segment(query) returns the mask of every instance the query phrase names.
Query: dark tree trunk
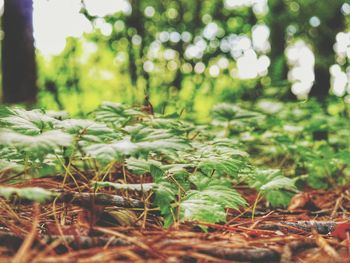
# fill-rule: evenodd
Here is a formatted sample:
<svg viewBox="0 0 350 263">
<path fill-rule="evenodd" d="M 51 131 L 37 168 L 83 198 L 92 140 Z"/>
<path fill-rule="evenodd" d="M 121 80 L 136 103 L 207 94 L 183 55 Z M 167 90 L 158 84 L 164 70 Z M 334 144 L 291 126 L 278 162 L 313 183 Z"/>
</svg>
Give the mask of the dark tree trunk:
<svg viewBox="0 0 350 263">
<path fill-rule="evenodd" d="M 287 13 L 286 7 L 284 1 L 277 0 L 279 1 L 269 1 L 269 5 L 270 13 L 269 20 L 270 34 L 271 50 L 270 54 L 271 64 L 269 72 L 269 75 L 271 79 L 272 85 L 280 85 L 279 83 L 286 80 L 287 78 L 288 69 L 285 56 L 284 54 L 286 46 L 286 39 L 285 34 L 287 18 L 285 17 Z"/>
<path fill-rule="evenodd" d="M 345 19 L 341 12 L 341 7 L 344 1 L 334 1 L 332 9 L 334 12 L 326 19 L 321 22 L 321 26 L 315 29 L 314 46 L 315 50 L 314 50 L 316 59 L 315 64 L 315 83 L 309 95 L 314 97 L 321 101 L 325 99 L 329 93 L 330 85 L 330 74 L 329 69 L 331 65 L 335 63 L 335 55 L 334 51 L 333 46 L 335 42 L 336 34 L 345 29 Z"/>
<path fill-rule="evenodd" d="M 2 21 L 4 36 L 2 48 L 3 103 L 34 103 L 36 100 L 37 90 L 36 79 L 37 75 L 35 59 L 32 18 L 33 4 L 32 0 L 5 0 L 4 7 L 4 12 Z"/>
<path fill-rule="evenodd" d="M 128 54 L 129 64 L 128 63 L 129 69 L 129 74 L 131 83 L 134 88 L 138 87 L 137 86 L 137 82 L 138 78 L 137 69 L 136 60 L 133 47 L 132 40 L 132 36 L 127 35 L 129 36 L 127 38 L 129 42 Z"/>
<path fill-rule="evenodd" d="M 176 70 L 173 80 L 170 86 L 175 88 L 178 92 L 179 91 L 183 88 L 182 87 L 183 74 L 181 70 L 181 66 L 184 61 L 183 53 L 184 54 L 185 53 L 183 41 L 178 41 L 174 46 L 173 48 L 178 52 L 179 56 L 179 63 L 180 63 L 177 69 Z M 185 13 L 185 9 L 183 3 L 180 1 L 178 1 L 178 18 L 176 22 L 176 24 L 174 24 L 175 28 L 178 28 L 178 30 L 183 29 L 181 28 L 183 21 L 183 17 Z"/>
<path fill-rule="evenodd" d="M 145 23 L 142 12 L 141 7 L 141 0 L 131 0 L 130 3 L 132 7 L 132 11 L 131 15 L 127 18 L 127 26 L 133 28 L 137 34 L 141 37 L 141 43 L 139 47 L 133 48 L 132 40 L 132 35 L 129 35 L 130 48 L 129 55 L 129 68 L 131 72 L 131 79 L 133 86 L 134 84 L 136 89 L 137 83 L 139 77 L 143 77 L 145 84 L 144 86 L 145 96 L 149 96 L 151 82 L 150 78 L 150 74 L 143 69 L 143 59 L 146 55 L 147 51 L 147 48 L 149 44 L 149 36 L 146 30 Z"/>
</svg>

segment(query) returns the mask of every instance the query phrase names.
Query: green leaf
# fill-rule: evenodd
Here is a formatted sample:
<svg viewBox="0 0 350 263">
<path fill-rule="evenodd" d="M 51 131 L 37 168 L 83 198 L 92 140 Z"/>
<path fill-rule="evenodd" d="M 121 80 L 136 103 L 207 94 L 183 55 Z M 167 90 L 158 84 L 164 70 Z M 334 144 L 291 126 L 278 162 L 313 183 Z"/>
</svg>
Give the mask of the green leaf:
<svg viewBox="0 0 350 263">
<path fill-rule="evenodd" d="M 243 165 L 244 164 L 241 160 L 229 159 L 226 158 L 221 156 L 216 155 L 212 155 L 206 158 L 201 158 L 198 164 L 198 168 L 202 170 L 205 174 L 209 174 L 213 171 L 217 172 L 220 176 L 226 174 L 235 177 L 237 176 L 239 171 Z"/>
<path fill-rule="evenodd" d="M 141 142 L 137 143 L 138 147 L 143 151 L 149 152 L 153 152 L 166 154 L 175 153 L 182 151 L 184 151 L 190 149 L 190 146 L 183 140 L 176 138 L 172 138 L 170 139 L 164 139 L 155 141 Z"/>
<path fill-rule="evenodd" d="M 172 211 L 171 203 L 176 200 L 176 196 L 178 192 L 178 190 L 175 185 L 171 183 L 166 181 L 164 181 L 156 183 L 155 188 L 155 196 L 154 203 L 158 206 L 160 207 L 161 214 L 164 216 L 171 216 L 171 209 Z"/>
<path fill-rule="evenodd" d="M 39 135 L 33 136 L 25 135 L 15 132 L 7 130 L 2 130 L 0 133 L 0 144 L 4 145 L 13 146 L 26 154 L 26 155 L 35 157 L 42 158 L 49 153 L 53 153 L 61 147 L 69 147 L 72 141 L 72 136 L 61 131 L 56 130 L 45 132 Z"/>
<path fill-rule="evenodd" d="M 215 105 L 212 111 L 213 117 L 219 120 L 224 120 L 228 121 L 238 119 L 247 119 L 261 117 L 262 115 L 258 113 L 251 111 L 246 110 L 239 107 L 235 105 L 227 103 L 220 103 L 222 104 Z"/>
<path fill-rule="evenodd" d="M 180 215 L 182 221 L 199 221 L 211 223 L 222 222 L 226 222 L 226 214 L 223 208 L 218 204 L 216 204 L 211 201 L 203 199 L 189 199 L 181 201 L 181 205 Z"/>
<path fill-rule="evenodd" d="M 181 210 L 182 220 L 196 220 L 214 223 L 217 222 L 222 222 L 226 220 L 225 208 L 240 209 L 238 208 L 246 206 L 246 202 L 237 191 L 230 186 L 227 181 L 223 181 L 212 179 L 211 181 L 204 179 L 198 175 L 190 178 L 195 182 L 199 190 L 191 190 L 186 193 L 186 195 L 180 205 Z M 208 185 L 204 185 L 207 181 Z"/>
<path fill-rule="evenodd" d="M 179 136 L 170 130 L 162 129 L 156 129 L 142 126 L 141 124 L 136 126 L 130 127 L 126 130 L 131 134 L 131 141 L 136 143 L 145 151 L 149 151 L 167 154 L 174 152 L 180 151 L 187 150 L 191 148 L 189 144 L 186 139 Z"/>
<path fill-rule="evenodd" d="M 293 191 L 297 191 L 295 184 L 295 180 L 285 177 L 277 177 L 265 184 L 260 187 L 260 190 L 263 191 L 278 190 L 283 189 Z"/>
<path fill-rule="evenodd" d="M 39 134 L 45 130 L 52 129 L 53 125 L 57 120 L 44 114 L 41 110 L 34 110 L 28 111 L 18 108 L 8 108 L 6 113 L 0 118 L 0 122 L 4 125 L 3 127 L 11 128 L 12 129 L 23 134 L 34 135 Z"/>
<path fill-rule="evenodd" d="M 247 161 L 246 160 L 248 155 L 243 151 L 236 149 L 236 144 L 227 140 L 215 140 L 209 144 L 197 144 L 194 146 L 197 150 L 197 152 L 189 156 L 190 161 L 194 162 L 201 171 L 206 174 L 211 174 L 214 170 L 219 175 L 229 175 L 233 177 L 237 177 L 239 172 L 243 167 L 247 165 Z"/>
<path fill-rule="evenodd" d="M 150 167 L 150 172 L 155 182 L 159 182 L 164 180 L 164 171 L 158 166 L 151 164 Z"/>
<path fill-rule="evenodd" d="M 0 196 L 2 196 L 7 199 L 10 199 L 13 195 L 17 195 L 20 199 L 23 199 L 31 201 L 39 202 L 41 203 L 52 199 L 55 195 L 55 194 L 45 189 L 37 187 L 17 188 L 0 186 Z"/>
<path fill-rule="evenodd" d="M 69 119 L 58 122 L 55 126 L 55 128 L 62 129 L 67 132 L 71 134 L 90 134 L 98 136 L 111 136 L 112 133 L 116 132 L 105 124 L 99 123 L 90 120 L 80 119 Z"/>
<path fill-rule="evenodd" d="M 92 157 L 96 158 L 97 159 L 102 162 L 107 163 L 116 160 L 116 161 L 121 160 L 126 156 L 134 155 L 135 154 L 139 152 L 139 148 L 136 144 L 131 142 L 130 139 L 126 138 L 123 140 L 117 141 L 112 143 L 106 144 L 100 143 L 102 144 L 95 144 L 85 147 L 85 152 Z"/>
<path fill-rule="evenodd" d="M 108 144 L 95 144 L 85 147 L 85 152 L 89 155 L 103 162 L 109 162 L 113 160 L 120 160 L 127 156 L 140 156 L 138 155 L 147 156 L 151 152 L 169 154 L 185 149 L 189 146 L 185 143 L 175 138 L 174 139 L 170 139 L 146 142 L 132 142 L 129 137 L 125 137 L 125 139 L 120 141 L 113 142 Z"/>
<path fill-rule="evenodd" d="M 266 200 L 270 202 L 272 206 L 284 206 L 284 207 L 288 205 L 290 200 L 294 193 L 298 191 L 295 185 L 295 180 L 283 176 L 280 170 L 268 169 L 257 169 L 253 171 L 248 180 L 250 186 L 255 188 L 262 193 Z"/>
<path fill-rule="evenodd" d="M 56 111 L 48 110 L 50 111 L 46 111 L 46 115 L 51 118 L 53 118 L 59 120 L 64 120 L 69 118 L 69 114 L 65 111 Z"/>
<path fill-rule="evenodd" d="M 275 190 L 270 190 L 264 194 L 264 196 L 269 203 L 274 207 L 287 207 L 289 204 L 291 199 L 295 193 L 291 192 Z"/>
<path fill-rule="evenodd" d="M 137 117 L 143 117 L 147 115 L 141 111 L 139 111 L 135 109 L 128 109 L 123 105 L 119 103 L 108 102 L 104 102 L 94 113 L 96 117 L 96 120 L 101 121 L 107 123 L 111 123 L 115 125 L 116 126 L 123 126 L 130 120 Z"/>
<path fill-rule="evenodd" d="M 178 116 L 176 115 L 172 117 L 174 118 L 159 118 L 161 117 L 156 118 L 152 118 L 147 120 L 147 124 L 154 128 L 166 130 L 170 130 L 177 134 L 180 134 L 187 133 L 194 130 L 195 128 L 194 126 L 186 122 L 180 121 L 178 120 Z"/>
<path fill-rule="evenodd" d="M 102 143 L 107 142 L 118 139 L 122 139 L 122 133 L 110 128 L 104 123 L 98 123 L 90 120 L 78 119 L 69 119 L 58 122 L 55 126 L 55 128 L 63 129 L 65 131 L 75 136 L 76 140 L 78 139 L 79 146 L 83 147 L 88 145 L 92 143 Z"/>
<path fill-rule="evenodd" d="M 126 162 L 127 168 L 133 172 L 134 173 L 140 175 L 142 175 L 146 173 L 150 173 L 151 171 L 150 167 L 153 165 L 159 167 L 163 166 L 162 165 L 161 162 L 154 160 L 149 159 L 149 160 L 142 159 L 138 159 L 131 157 L 126 160 Z"/>
<path fill-rule="evenodd" d="M 216 179 L 212 184 L 210 184 L 205 188 L 200 189 L 202 190 L 191 190 L 187 192 L 187 198 L 200 199 L 204 199 L 209 200 L 217 204 L 219 204 L 224 208 L 230 208 L 237 209 L 246 205 L 246 202 L 237 191 L 230 186 L 224 184 Z"/>
</svg>

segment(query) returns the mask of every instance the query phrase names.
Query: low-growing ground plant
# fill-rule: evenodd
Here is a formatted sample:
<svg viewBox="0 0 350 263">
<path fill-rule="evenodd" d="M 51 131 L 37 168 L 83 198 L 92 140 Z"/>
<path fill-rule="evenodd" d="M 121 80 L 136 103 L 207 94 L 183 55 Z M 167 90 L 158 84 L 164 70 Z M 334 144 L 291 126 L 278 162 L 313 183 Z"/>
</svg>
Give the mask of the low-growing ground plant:
<svg viewBox="0 0 350 263">
<path fill-rule="evenodd" d="M 64 187 L 68 185 L 78 193 L 102 193 L 111 188 L 118 196 L 140 200 L 144 205 L 142 215 L 145 221 L 149 212 L 158 212 L 162 217 L 165 228 L 182 221 L 225 222 L 228 209 L 240 210 L 247 206 L 246 198 L 236 188 L 241 185 L 246 185 L 255 190 L 273 206 L 287 206 L 291 197 L 298 191 L 295 183 L 298 178 L 287 178 L 279 167 L 255 165 L 256 161 L 249 156 L 248 152 L 254 150 L 246 136 L 253 137 L 255 146 L 264 152 L 265 146 L 277 149 L 275 155 L 285 147 L 291 155 L 303 145 L 293 145 L 294 133 L 280 133 L 281 129 L 280 125 L 271 126 L 270 116 L 265 113 L 246 110 L 232 104 L 219 104 L 213 110 L 213 122 L 209 125 L 196 125 L 183 120 L 176 114 L 166 116 L 145 113 L 141 108 L 130 108 L 121 104 L 108 102 L 103 104 L 85 119 L 70 118 L 63 112 L 48 112 L 41 110 L 26 110 L 18 108 L 3 108 L 0 113 L 1 128 L 0 133 L 1 156 L 0 165 L 0 195 L 8 199 L 16 197 L 20 199 L 45 202 L 59 198 Z M 53 188 L 27 187 L 18 188 L 13 186 L 37 178 L 52 176 L 60 182 L 62 189 Z M 294 166 L 299 166 L 306 162 L 311 165 L 306 152 L 302 150 Z M 263 138 L 270 131 L 268 143 L 260 143 L 258 133 Z M 282 143 L 278 139 L 276 133 L 287 138 Z M 306 167 L 312 177 L 313 167 Z M 330 152 L 328 158 L 334 158 L 334 153 Z M 120 220 L 121 214 L 113 213 Z"/>
</svg>

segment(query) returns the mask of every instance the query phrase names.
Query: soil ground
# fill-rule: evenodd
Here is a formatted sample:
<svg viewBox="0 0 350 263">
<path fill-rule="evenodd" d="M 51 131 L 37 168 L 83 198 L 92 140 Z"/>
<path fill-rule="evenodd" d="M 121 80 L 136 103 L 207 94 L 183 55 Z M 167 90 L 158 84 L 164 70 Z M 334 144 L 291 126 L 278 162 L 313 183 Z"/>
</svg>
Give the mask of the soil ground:
<svg viewBox="0 0 350 263">
<path fill-rule="evenodd" d="M 251 205 L 243 211 L 228 211 L 227 224 L 209 224 L 202 222 L 187 222 L 175 225 L 168 229 L 164 229 L 158 212 L 151 209 L 117 209 L 113 207 L 99 204 L 92 198 L 90 204 L 83 202 L 76 204 L 60 200 L 40 205 L 18 200 L 6 201 L 0 198 L 0 262 L 73 262 L 236 262 L 350 262 L 350 240 L 347 232 L 350 228 L 348 223 L 350 204 L 350 195 L 348 187 L 330 190 L 309 190 L 294 197 L 288 209 L 270 209 L 264 200 L 256 200 L 257 193 L 241 185 L 239 190 Z M 60 189 L 60 183 L 51 178 L 41 178 L 27 182 L 25 186 L 38 186 L 50 189 Z M 64 191 L 71 192 L 77 190 L 66 185 Z M 106 193 L 116 193 L 107 189 Z"/>
</svg>

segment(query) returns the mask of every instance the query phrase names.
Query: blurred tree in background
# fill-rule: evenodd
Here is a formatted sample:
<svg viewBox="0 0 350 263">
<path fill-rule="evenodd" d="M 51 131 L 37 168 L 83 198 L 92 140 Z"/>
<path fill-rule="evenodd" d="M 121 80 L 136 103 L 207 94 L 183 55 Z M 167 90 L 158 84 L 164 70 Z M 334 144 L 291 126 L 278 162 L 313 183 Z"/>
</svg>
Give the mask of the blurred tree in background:
<svg viewBox="0 0 350 263">
<path fill-rule="evenodd" d="M 314 96 L 320 100 L 324 100 L 329 95 L 330 81 L 331 76 L 329 70 L 332 65 L 336 63 L 334 50 L 333 48 L 337 34 L 345 30 L 345 19 L 341 9 L 344 3 L 344 0 L 335 0 L 328 4 L 326 2 L 323 4 L 316 0 L 311 0 L 305 1 L 302 0 L 298 1 L 299 7 L 295 13 L 291 9 L 293 24 L 298 25 L 297 34 L 306 39 L 312 45 L 315 56 L 315 84 L 309 95 Z"/>
<path fill-rule="evenodd" d="M 350 37 L 348 23 L 350 5 L 348 0 L 335 0 L 331 2 L 324 0 L 179 0 L 102 0 L 50 0 L 46 1 L 34 0 L 34 32 L 37 49 L 39 102 L 43 107 L 65 109 L 71 112 L 85 112 L 93 108 L 103 100 L 112 100 L 130 103 L 142 103 L 146 95 L 158 111 L 165 111 L 176 108 L 199 112 L 199 118 L 207 115 L 211 105 L 219 101 L 255 100 L 263 97 L 289 100 L 302 99 L 313 96 L 322 101 L 329 97 L 330 92 L 349 101 L 348 60 Z M 6 35 L 15 32 L 23 37 L 31 32 L 31 25 L 26 25 L 27 31 L 16 29 L 16 22 L 5 22 L 11 18 L 6 15 L 17 2 L 28 7 L 32 1 L 6 1 L 2 27 L 5 34 L 3 42 L 3 102 L 16 102 L 8 98 L 9 91 L 21 90 L 21 83 L 7 84 L 6 80 L 10 72 L 19 77 L 26 60 L 33 65 L 33 59 L 20 55 L 23 60 L 21 65 L 6 72 L 6 61 L 15 61 L 18 52 L 8 50 Z M 26 83 L 28 95 L 24 94 L 17 102 L 32 100 L 35 93 L 33 79 L 25 80 L 29 76 L 35 76 L 33 68 L 26 70 L 27 77 L 15 78 Z M 63 36 L 64 41 L 59 50 L 49 54 L 45 53 L 41 40 L 43 35 L 50 39 L 45 46 L 52 47 L 62 42 L 55 39 L 65 30 L 70 32 Z M 56 25 L 53 17 L 57 14 L 63 14 L 63 20 L 57 15 Z M 17 41 L 28 45 L 33 41 L 29 40 Z M 40 35 L 40 28 L 48 29 Z M 79 16 L 80 21 L 72 21 Z"/>
<path fill-rule="evenodd" d="M 33 4 L 32 0 L 12 0 L 4 2 L 4 13 L 2 19 L 2 25 L 4 36 L 2 46 L 2 71 L 3 93 L 3 101 L 7 103 L 35 103 L 37 94 L 35 57 L 32 20 Z"/>
<path fill-rule="evenodd" d="M 271 63 L 269 71 L 269 75 L 271 79 L 272 84 L 278 85 L 287 79 L 288 68 L 287 63 L 287 59 L 284 53 L 286 48 L 286 29 L 290 21 L 289 14 L 285 1 L 275 0 L 271 0 L 269 3 L 269 14 L 267 18 L 269 28 L 273 28 L 270 35 L 271 46 L 271 50 L 270 55 Z"/>
</svg>

